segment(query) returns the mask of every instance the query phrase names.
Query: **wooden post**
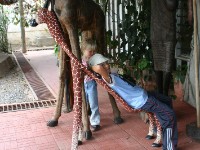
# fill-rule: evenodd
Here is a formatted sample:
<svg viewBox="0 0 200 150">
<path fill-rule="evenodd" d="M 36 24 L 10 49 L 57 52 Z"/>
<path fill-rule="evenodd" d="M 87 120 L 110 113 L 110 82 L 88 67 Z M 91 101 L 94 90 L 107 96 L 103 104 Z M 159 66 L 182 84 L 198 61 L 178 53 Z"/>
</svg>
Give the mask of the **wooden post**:
<svg viewBox="0 0 200 150">
<path fill-rule="evenodd" d="M 196 0 L 193 0 L 193 13 L 194 17 L 193 15 L 194 19 L 194 56 L 195 60 L 194 58 L 195 64 L 195 84 L 196 94 L 195 92 L 196 100 L 196 104 L 197 120 L 197 128 L 200 128 L 200 107 L 199 92 L 199 59 L 198 61 L 199 57 L 199 52 L 197 42 L 197 17 Z"/>
<path fill-rule="evenodd" d="M 26 53 L 27 52 L 26 47 L 25 32 L 24 23 L 25 21 L 24 16 L 23 1 L 25 0 L 19 0 L 19 4 L 20 18 L 20 23 L 21 35 L 22 49 L 22 53 Z"/>
</svg>

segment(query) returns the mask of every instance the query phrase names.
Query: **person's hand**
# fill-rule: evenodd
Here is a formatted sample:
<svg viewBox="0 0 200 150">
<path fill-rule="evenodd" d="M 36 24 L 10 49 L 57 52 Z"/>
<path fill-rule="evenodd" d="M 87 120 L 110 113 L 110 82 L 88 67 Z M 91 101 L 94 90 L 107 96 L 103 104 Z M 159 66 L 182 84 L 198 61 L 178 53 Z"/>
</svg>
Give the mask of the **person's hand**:
<svg viewBox="0 0 200 150">
<path fill-rule="evenodd" d="M 94 65 L 96 66 L 92 66 L 92 70 L 101 75 L 106 81 L 106 82 L 111 83 L 110 75 L 109 74 L 107 70 L 101 65 Z"/>
<path fill-rule="evenodd" d="M 103 66 L 99 65 L 94 65 L 96 66 L 92 66 L 91 69 L 95 72 L 101 75 L 102 70 L 104 69 Z"/>
</svg>

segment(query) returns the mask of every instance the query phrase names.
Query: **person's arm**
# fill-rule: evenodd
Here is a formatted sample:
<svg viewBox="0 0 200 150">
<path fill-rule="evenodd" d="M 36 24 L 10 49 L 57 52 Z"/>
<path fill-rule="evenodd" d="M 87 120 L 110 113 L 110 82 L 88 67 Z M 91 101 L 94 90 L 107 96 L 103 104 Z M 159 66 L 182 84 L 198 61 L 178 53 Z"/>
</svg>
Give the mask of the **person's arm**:
<svg viewBox="0 0 200 150">
<path fill-rule="evenodd" d="M 112 83 L 111 80 L 109 73 L 107 71 L 103 66 L 99 65 L 94 65 L 96 66 L 92 66 L 92 70 L 101 75 L 106 81 L 106 82 L 111 83 Z"/>
</svg>

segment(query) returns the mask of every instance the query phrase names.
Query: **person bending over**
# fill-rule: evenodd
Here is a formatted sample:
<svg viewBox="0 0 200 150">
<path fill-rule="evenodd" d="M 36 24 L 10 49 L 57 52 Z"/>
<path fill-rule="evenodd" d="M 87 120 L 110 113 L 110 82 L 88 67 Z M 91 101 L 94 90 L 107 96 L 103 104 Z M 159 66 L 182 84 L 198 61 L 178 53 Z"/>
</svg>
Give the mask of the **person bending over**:
<svg viewBox="0 0 200 150">
<path fill-rule="evenodd" d="M 94 79 L 91 78 L 87 75 L 85 75 L 84 78 L 84 86 L 86 98 L 87 103 L 89 103 L 89 105 L 91 112 L 90 119 L 91 129 L 92 131 L 96 131 L 100 129 L 100 115 L 98 103 L 98 98 L 97 85 Z M 81 44 L 81 50 L 83 54 L 82 59 L 82 64 L 88 67 L 87 61 L 88 63 L 89 58 L 95 54 L 97 49 L 97 45 L 96 45 L 95 41 L 91 40 L 88 40 Z"/>
<path fill-rule="evenodd" d="M 135 86 L 131 85 L 116 74 L 110 73 L 110 67 L 109 62 L 108 64 L 109 59 L 100 54 L 94 54 L 88 61 L 88 63 L 92 70 L 97 73 L 101 75 L 102 79 L 106 82 L 107 85 L 123 98 L 126 103 L 132 108 L 154 113 L 158 119 L 162 127 L 163 137 L 163 150 L 176 150 L 178 141 L 177 123 L 175 113 L 172 108 L 171 108 L 165 104 L 159 101 L 153 94 L 149 93 L 139 86 L 135 85 Z"/>
</svg>

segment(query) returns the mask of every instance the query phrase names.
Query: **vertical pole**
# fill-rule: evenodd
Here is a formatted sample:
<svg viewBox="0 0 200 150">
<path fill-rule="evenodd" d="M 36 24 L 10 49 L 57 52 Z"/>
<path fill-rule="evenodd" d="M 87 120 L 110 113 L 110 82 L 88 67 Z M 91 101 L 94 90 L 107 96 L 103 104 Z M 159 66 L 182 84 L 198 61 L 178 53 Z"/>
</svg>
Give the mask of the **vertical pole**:
<svg viewBox="0 0 200 150">
<path fill-rule="evenodd" d="M 107 30 L 111 30 L 111 18 L 110 20 L 111 16 L 111 7 L 110 0 L 108 0 L 108 4 L 107 15 L 107 28 L 108 26 Z M 111 51 L 110 45 L 108 49 L 108 54 L 112 55 L 110 54 L 112 54 Z"/>
<path fill-rule="evenodd" d="M 26 53 L 27 52 L 26 47 L 25 32 L 24 24 L 25 22 L 24 16 L 23 3 L 24 0 L 19 0 L 19 4 L 20 18 L 20 23 L 21 35 L 22 49 L 22 53 Z"/>
<path fill-rule="evenodd" d="M 197 43 L 197 13 L 196 4 L 196 0 L 193 0 L 193 13 L 194 17 L 193 15 L 194 19 L 194 52 L 195 60 L 194 58 L 195 64 L 195 84 L 196 94 L 195 92 L 196 100 L 196 104 L 197 120 L 197 126 L 199 129 L 200 125 L 200 109 L 199 94 L 199 74 L 198 76 L 199 70 L 199 61 L 198 59 L 199 55 Z"/>
<path fill-rule="evenodd" d="M 117 38 L 119 44 L 118 45 L 118 53 L 120 53 L 120 38 L 119 34 L 120 30 L 118 26 L 120 22 L 120 12 L 121 14 L 119 5 L 120 3 L 121 4 L 121 0 L 117 0 L 117 5 L 116 3 L 117 7 L 117 16 L 116 14 L 117 18 L 117 33 L 118 37 Z M 120 6 L 121 6 L 121 5 L 120 5 Z"/>
<path fill-rule="evenodd" d="M 123 20 L 125 17 L 125 5 L 123 0 L 122 2 L 122 19 L 121 17 L 122 23 L 123 28 L 124 26 Z M 126 49 L 126 46 L 123 46 L 123 51 L 122 49 L 123 53 Z"/>
<path fill-rule="evenodd" d="M 113 36 L 113 40 L 115 40 L 116 36 L 116 30 L 115 23 L 116 25 L 115 12 L 116 14 L 115 9 L 115 5 L 116 1 L 111 1 L 111 5 L 112 15 L 112 24 Z M 114 49 L 112 49 L 112 55 L 115 60 L 116 57 L 116 50 Z"/>
</svg>

